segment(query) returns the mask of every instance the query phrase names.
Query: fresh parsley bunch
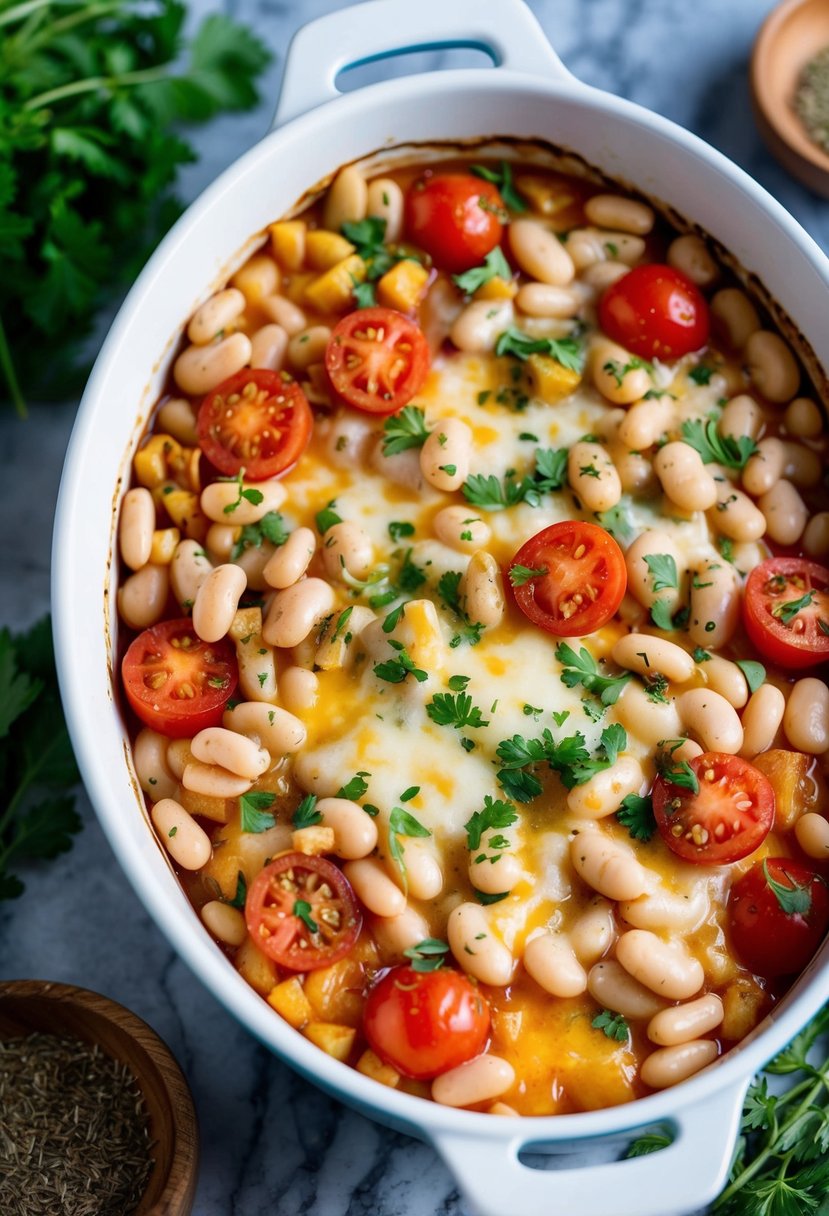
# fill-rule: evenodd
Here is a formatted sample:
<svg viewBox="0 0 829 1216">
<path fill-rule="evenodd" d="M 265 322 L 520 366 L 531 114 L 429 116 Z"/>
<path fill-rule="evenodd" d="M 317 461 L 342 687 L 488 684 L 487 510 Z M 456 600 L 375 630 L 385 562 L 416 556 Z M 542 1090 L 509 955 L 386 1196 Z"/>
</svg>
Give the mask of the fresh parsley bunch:
<svg viewBox="0 0 829 1216">
<path fill-rule="evenodd" d="M 178 124 L 205 121 L 222 111 L 248 109 L 257 101 L 256 80 L 271 56 L 251 32 L 220 14 L 207 17 L 185 49 L 185 4 L 172 0 L 0 0 L 0 289 L 0 397 L 25 415 L 25 397 L 49 397 L 77 386 L 83 370 L 79 365 L 81 340 L 89 334 L 98 309 L 135 275 L 182 208 L 172 190 L 179 165 L 195 160 L 193 149 L 174 131 Z"/>
</svg>

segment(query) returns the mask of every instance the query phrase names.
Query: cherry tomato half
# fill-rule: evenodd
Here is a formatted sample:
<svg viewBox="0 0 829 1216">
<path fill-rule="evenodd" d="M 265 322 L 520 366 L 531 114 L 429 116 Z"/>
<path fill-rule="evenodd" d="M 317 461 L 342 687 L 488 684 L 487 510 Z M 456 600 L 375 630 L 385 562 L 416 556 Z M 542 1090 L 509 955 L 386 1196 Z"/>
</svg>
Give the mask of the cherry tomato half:
<svg viewBox="0 0 829 1216">
<path fill-rule="evenodd" d="M 354 945 L 361 927 L 361 912 L 348 880 L 336 866 L 321 857 L 293 852 L 279 856 L 261 871 L 250 886 L 246 899 L 245 914 L 248 930 L 253 941 L 267 956 L 281 966 L 296 971 L 307 971 L 328 966 L 346 955 Z"/>
<path fill-rule="evenodd" d="M 490 1012 L 488 1004 L 476 987 L 462 973 L 446 968 L 421 973 L 405 965 L 392 968 L 371 990 L 365 1006 L 364 1027 L 369 1044 L 378 1056 L 405 1076 L 419 1080 L 431 1079 L 479 1055 L 486 1045 L 490 1026 Z"/>
<path fill-rule="evenodd" d="M 616 541 L 603 529 L 594 524 L 578 521 L 564 521 L 547 527 L 526 542 L 515 555 L 507 571 L 518 606 L 532 622 L 557 637 L 583 636 L 599 629 L 611 619 L 619 607 L 626 589 L 627 575 L 624 556 Z"/>
<path fill-rule="evenodd" d="M 238 680 L 238 669 L 233 646 L 225 639 L 207 644 L 197 636 L 189 619 L 163 621 L 145 630 L 131 643 L 122 661 L 122 680 L 129 704 L 141 721 L 154 730 L 171 738 L 191 737 L 203 729 L 221 724 L 224 707 L 235 690 Z"/>
<path fill-rule="evenodd" d="M 427 341 L 419 327 L 411 320 L 395 310 L 380 307 L 359 310 L 347 315 L 334 328 L 325 351 L 325 368 L 333 390 L 344 403 L 369 413 L 383 415 L 394 413 L 407 404 L 423 385 L 429 370 L 431 358 Z"/>
<path fill-rule="evenodd" d="M 770 661 L 789 668 L 802 668 L 829 659 L 829 569 L 805 558 L 795 557 L 779 557 L 766 560 L 752 570 L 746 584 L 743 605 L 743 617 L 746 631 L 755 647 Z"/>
<path fill-rule="evenodd" d="M 729 900 L 729 915 L 732 943 L 742 962 L 754 973 L 766 977 L 784 976 L 801 971 L 811 958 L 829 927 L 829 890 L 823 878 L 810 865 L 786 858 L 768 858 L 750 868 L 732 887 Z"/>
<path fill-rule="evenodd" d="M 448 173 L 421 178 L 407 191 L 405 209 L 405 225 L 408 238 L 428 253 L 438 267 L 452 273 L 460 273 L 482 263 L 487 255 L 500 243 L 503 230 L 502 220 L 507 218 L 506 208 L 495 186 L 470 174 Z"/>
<path fill-rule="evenodd" d="M 599 320 L 602 328 L 609 337 L 640 357 L 647 358 L 675 359 L 706 346 L 709 337 L 710 320 L 707 302 L 695 284 L 683 274 L 669 266 L 653 263 L 635 267 L 610 286 L 603 295 L 599 307 Z"/>
<path fill-rule="evenodd" d="M 660 834 L 668 847 L 683 859 L 701 864 L 714 865 L 728 864 L 745 857 L 759 847 L 771 829 L 775 808 L 774 790 L 765 775 L 746 761 L 731 754 L 707 752 L 690 761 L 690 769 L 696 779 L 697 791 L 671 782 L 666 775 L 657 776 L 653 791 L 653 808 Z"/>
<path fill-rule="evenodd" d="M 243 469 L 247 480 L 265 480 L 285 472 L 295 464 L 307 446 L 313 425 L 313 417 L 309 403 L 299 385 L 284 379 L 280 373 L 265 369 L 246 368 L 227 379 L 205 397 L 199 409 L 197 424 L 199 443 L 206 458 L 223 474 L 234 477 Z"/>
</svg>

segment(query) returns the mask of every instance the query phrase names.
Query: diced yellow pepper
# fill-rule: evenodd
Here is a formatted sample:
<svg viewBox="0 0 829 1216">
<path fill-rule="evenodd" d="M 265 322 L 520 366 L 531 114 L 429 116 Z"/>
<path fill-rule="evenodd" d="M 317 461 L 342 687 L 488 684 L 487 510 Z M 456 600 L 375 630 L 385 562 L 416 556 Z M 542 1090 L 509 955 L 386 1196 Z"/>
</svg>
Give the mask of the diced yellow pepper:
<svg viewBox="0 0 829 1216">
<path fill-rule="evenodd" d="M 333 852 L 335 843 L 335 834 L 333 828 L 320 825 L 314 825 L 296 830 L 292 834 L 292 847 L 294 851 L 309 855 L 317 855 Z"/>
<path fill-rule="evenodd" d="M 351 957 L 346 957 L 326 967 L 309 972 L 305 981 L 305 993 L 314 1011 L 316 1018 L 321 1021 L 336 1021 L 341 1024 L 359 1026 L 362 1017 L 363 1001 L 361 993 L 365 980 L 363 967 Z"/>
<path fill-rule="evenodd" d="M 326 271 L 345 259 L 355 252 L 355 246 L 342 235 L 323 229 L 307 232 L 305 253 L 308 265 L 313 269 L 319 271 Z"/>
<path fill-rule="evenodd" d="M 725 1039 L 739 1041 L 751 1032 L 764 1014 L 769 1003 L 769 999 L 753 978 L 741 977 L 727 985 L 723 995 L 723 1022 L 718 1030 Z"/>
<path fill-rule="evenodd" d="M 340 261 L 310 283 L 305 291 L 305 302 L 322 312 L 340 312 L 348 308 L 353 299 L 353 289 L 356 283 L 364 281 L 366 274 L 366 265 L 358 255 L 353 254 Z"/>
<path fill-rule="evenodd" d="M 300 1029 L 310 1021 L 313 1015 L 313 1011 L 306 997 L 300 980 L 295 976 L 278 984 L 272 989 L 267 998 L 268 1002 L 280 1015 L 287 1022 L 296 1029 Z"/>
<path fill-rule="evenodd" d="M 551 356 L 540 354 L 531 354 L 526 361 L 534 393 L 548 404 L 556 404 L 573 393 L 580 383 L 582 378 L 580 373 L 567 368 Z"/>
<path fill-rule="evenodd" d="M 236 808 L 236 800 L 222 798 L 196 793 L 181 786 L 175 798 L 189 814 L 207 818 L 214 822 L 224 824 L 228 823 Z"/>
<path fill-rule="evenodd" d="M 172 436 L 165 434 L 155 434 L 134 456 L 134 469 L 136 478 L 140 485 L 152 489 L 168 479 L 168 475 L 174 465 L 182 463 L 182 447 Z"/>
<path fill-rule="evenodd" d="M 210 523 L 201 511 L 198 495 L 188 490 L 173 488 L 161 495 L 158 501 L 167 513 L 172 521 L 188 539 L 193 539 L 203 543 Z M 162 488 L 167 491 L 167 485 Z"/>
<path fill-rule="evenodd" d="M 479 288 L 474 294 L 475 300 L 503 300 L 512 299 L 517 295 L 518 285 L 513 279 L 505 280 L 499 276 L 495 276 Z"/>
<path fill-rule="evenodd" d="M 400 1074 L 390 1066 L 383 1063 L 380 1059 L 372 1050 L 368 1049 L 362 1055 L 356 1065 L 358 1071 L 378 1082 L 392 1088 L 397 1088 L 401 1078 Z"/>
<path fill-rule="evenodd" d="M 356 1034 L 355 1030 L 349 1027 L 325 1022 L 310 1022 L 304 1029 L 304 1033 L 308 1039 L 328 1054 L 342 1062 L 346 1061 L 351 1051 Z"/>
<path fill-rule="evenodd" d="M 277 978 L 277 971 L 276 966 L 255 944 L 252 939 L 248 936 L 239 948 L 236 955 L 235 962 L 237 969 L 244 979 L 261 995 L 267 997 L 275 986 Z"/>
<path fill-rule="evenodd" d="M 413 311 L 419 304 L 425 293 L 429 278 L 429 272 L 422 264 L 407 258 L 398 262 L 380 278 L 377 288 L 378 302 L 382 305 L 406 313 Z"/>
<path fill-rule="evenodd" d="M 270 226 L 271 244 L 275 257 L 286 270 L 293 271 L 298 270 L 302 265 L 305 257 L 306 237 L 307 226 L 303 220 L 281 221 Z"/>
<path fill-rule="evenodd" d="M 232 640 L 237 641 L 252 635 L 255 636 L 261 634 L 262 626 L 262 607 L 248 607 L 237 610 L 231 623 L 229 634 Z"/>
<path fill-rule="evenodd" d="M 757 756 L 752 762 L 769 780 L 775 795 L 775 810 L 774 827 L 779 830 L 791 830 L 799 818 L 806 812 L 819 810 L 825 794 L 818 772 L 812 775 L 813 757 L 786 749 L 774 748 Z"/>
<path fill-rule="evenodd" d="M 150 563 L 157 565 L 168 565 L 172 560 L 173 555 L 180 539 L 180 530 L 176 527 L 162 529 L 156 529 L 153 534 L 150 558 Z"/>
<path fill-rule="evenodd" d="M 519 194 L 531 202 L 535 210 L 546 216 L 550 216 L 564 210 L 578 200 L 575 194 L 568 190 L 563 179 L 558 179 L 532 174 L 519 174 L 514 181 Z"/>
</svg>

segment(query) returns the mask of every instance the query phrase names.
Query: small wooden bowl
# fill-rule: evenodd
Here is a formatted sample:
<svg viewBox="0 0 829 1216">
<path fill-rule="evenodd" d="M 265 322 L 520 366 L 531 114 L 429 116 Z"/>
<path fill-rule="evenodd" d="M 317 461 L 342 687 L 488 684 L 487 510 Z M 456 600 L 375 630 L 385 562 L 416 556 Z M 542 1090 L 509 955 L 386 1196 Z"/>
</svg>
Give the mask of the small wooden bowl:
<svg viewBox="0 0 829 1216">
<path fill-rule="evenodd" d="M 752 98 L 758 127 L 771 151 L 791 174 L 821 196 L 829 198 L 829 154 L 812 141 L 794 108 L 793 102 L 800 74 L 805 64 L 829 42 L 829 3 L 825 0 L 787 0 L 771 12 L 762 26 L 755 42 L 752 56 L 750 76 Z"/>
<path fill-rule="evenodd" d="M 149 1116 L 149 1132 L 153 1147 L 154 1165 L 143 1197 L 134 1216 L 189 1216 L 194 1201 L 198 1164 L 198 1143 L 196 1117 L 189 1088 L 173 1055 L 155 1032 L 132 1012 L 102 995 L 70 985 L 26 980 L 0 983 L 0 1036 L 4 1041 L 36 1032 L 67 1035 L 99 1045 L 105 1052 L 130 1068 L 142 1093 Z"/>
</svg>

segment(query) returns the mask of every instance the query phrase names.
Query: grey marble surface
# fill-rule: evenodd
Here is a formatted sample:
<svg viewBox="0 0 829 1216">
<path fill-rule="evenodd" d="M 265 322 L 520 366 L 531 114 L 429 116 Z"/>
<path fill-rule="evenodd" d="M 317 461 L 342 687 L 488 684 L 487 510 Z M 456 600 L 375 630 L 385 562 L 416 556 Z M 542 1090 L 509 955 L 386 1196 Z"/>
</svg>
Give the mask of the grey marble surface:
<svg viewBox="0 0 829 1216">
<path fill-rule="evenodd" d="M 84 796 L 79 799 L 85 827 L 72 852 L 47 867 L 29 870 L 25 895 L 13 904 L 0 905 L 0 978 L 42 977 L 89 986 L 124 1003 L 153 1025 L 172 1047 L 190 1082 L 200 1121 L 202 1160 L 195 1211 L 201 1216 L 361 1216 L 461 1216 L 467 1209 L 446 1169 L 428 1147 L 390 1132 L 346 1110 L 297 1077 L 250 1038 L 178 960 L 123 878 Z M 825 249 L 829 247 L 829 206 L 791 181 L 764 150 L 751 118 L 747 78 L 748 49 L 771 0 L 531 0 L 531 6 L 568 67 L 584 80 L 644 104 L 702 135 L 747 169 L 797 217 Z M 62 459 L 76 403 L 34 409 L 28 422 L 0 418 L 0 568 L 0 623 L 17 627 L 40 616 L 48 607 L 50 534 Z M 304 21 L 344 6 L 329 0 L 224 0 L 229 12 L 256 25 L 277 56 L 265 79 L 263 104 L 251 115 L 221 120 L 194 136 L 202 158 L 182 176 L 182 192 L 188 200 L 266 130 L 275 102 L 289 36 Z M 194 17 L 211 7 L 209 0 L 190 0 Z"/>
</svg>

